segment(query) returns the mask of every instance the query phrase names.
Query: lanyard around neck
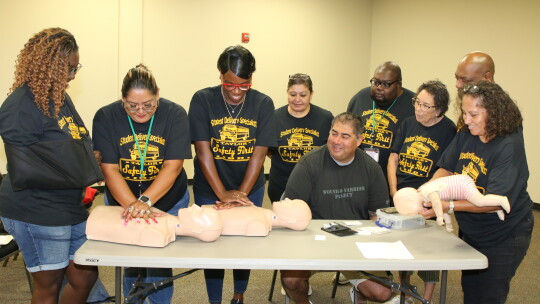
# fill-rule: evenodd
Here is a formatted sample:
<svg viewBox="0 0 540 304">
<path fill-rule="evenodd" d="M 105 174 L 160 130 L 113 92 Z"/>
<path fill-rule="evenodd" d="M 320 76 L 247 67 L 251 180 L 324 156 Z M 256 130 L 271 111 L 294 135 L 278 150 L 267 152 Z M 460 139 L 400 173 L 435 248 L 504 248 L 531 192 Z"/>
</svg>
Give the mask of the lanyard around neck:
<svg viewBox="0 0 540 304">
<path fill-rule="evenodd" d="M 372 127 L 372 135 L 375 131 L 376 125 L 377 127 L 379 123 L 384 117 L 392 107 L 395 103 L 399 97 L 399 95 L 392 103 L 390 106 L 383 114 L 379 119 L 378 121 L 375 121 L 375 103 L 372 99 L 372 113 L 371 117 Z"/>
<path fill-rule="evenodd" d="M 128 119 L 134 138 L 135 143 L 136 141 L 136 145 L 140 158 L 140 182 L 142 181 L 145 163 L 146 156 L 147 152 L 149 139 L 151 134 L 151 130 L 152 128 L 155 115 L 152 116 L 149 127 L 145 145 L 144 150 L 144 155 L 141 151 L 141 148 L 138 139 L 137 135 L 135 132 L 132 122 L 132 121 L 128 114 Z"/>
</svg>

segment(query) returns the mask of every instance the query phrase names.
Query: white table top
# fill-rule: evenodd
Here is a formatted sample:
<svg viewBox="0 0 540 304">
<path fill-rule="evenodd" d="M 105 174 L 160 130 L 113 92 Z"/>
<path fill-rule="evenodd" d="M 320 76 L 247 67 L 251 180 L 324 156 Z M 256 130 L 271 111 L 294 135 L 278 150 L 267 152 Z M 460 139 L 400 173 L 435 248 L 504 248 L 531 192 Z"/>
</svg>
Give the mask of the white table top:
<svg viewBox="0 0 540 304">
<path fill-rule="evenodd" d="M 386 234 L 366 236 L 357 235 L 340 237 L 324 232 L 319 228 L 332 220 L 313 220 L 306 231 L 294 231 L 287 229 L 275 229 L 266 237 L 222 236 L 215 242 L 205 243 L 191 237 L 177 237 L 176 241 L 163 248 L 152 248 L 95 241 L 88 241 L 75 253 L 75 263 L 89 265 L 131 267 L 148 267 L 226 269 L 284 269 L 307 270 L 447 270 L 482 269 L 488 266 L 487 258 L 451 233 L 446 232 L 445 228 L 437 226 L 433 221 L 428 221 L 425 227 L 405 230 L 393 230 Z M 355 242 L 393 242 L 401 240 L 413 256 L 414 260 L 380 259 L 365 259 L 357 247 Z M 326 235 L 325 241 L 315 240 L 316 235 Z M 374 226 L 373 221 L 362 221 L 364 226 Z"/>
</svg>

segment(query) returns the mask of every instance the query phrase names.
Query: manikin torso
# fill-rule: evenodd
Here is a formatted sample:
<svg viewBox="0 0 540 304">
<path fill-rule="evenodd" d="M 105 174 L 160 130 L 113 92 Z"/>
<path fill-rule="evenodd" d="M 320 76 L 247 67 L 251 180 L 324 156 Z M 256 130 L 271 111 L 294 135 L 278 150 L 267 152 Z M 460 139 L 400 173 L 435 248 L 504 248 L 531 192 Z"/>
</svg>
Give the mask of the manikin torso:
<svg viewBox="0 0 540 304">
<path fill-rule="evenodd" d="M 139 224 L 134 220 L 125 222 L 121 215 L 124 209 L 118 206 L 97 206 L 89 215 L 86 232 L 88 239 L 153 247 L 163 247 L 176 239 L 176 235 L 194 237 L 206 242 L 214 241 L 221 235 L 266 236 L 275 227 L 284 227 L 295 230 L 303 230 L 308 226 L 311 219 L 311 211 L 305 202 L 298 200 L 286 200 L 279 202 L 275 202 L 272 210 L 254 206 L 246 206 L 220 210 L 216 210 L 212 205 L 201 207 L 195 205 L 180 210 L 178 216 L 174 216 L 164 213 L 161 217 L 156 217 L 157 223 L 150 221 L 149 225 L 142 220 Z"/>
</svg>

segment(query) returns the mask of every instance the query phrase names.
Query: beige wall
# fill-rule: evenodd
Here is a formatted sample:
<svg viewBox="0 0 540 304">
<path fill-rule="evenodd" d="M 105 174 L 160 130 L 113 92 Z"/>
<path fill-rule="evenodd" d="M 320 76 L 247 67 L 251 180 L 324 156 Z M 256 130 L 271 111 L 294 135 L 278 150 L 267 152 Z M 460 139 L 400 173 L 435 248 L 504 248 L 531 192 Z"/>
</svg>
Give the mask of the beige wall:
<svg viewBox="0 0 540 304">
<path fill-rule="evenodd" d="M 254 76 L 254 87 L 272 97 L 277 108 L 286 104 L 285 86 L 289 74 L 301 72 L 311 74 L 316 92 L 313 102 L 337 114 L 344 111 L 351 96 L 361 88 L 366 86 L 374 68 L 383 61 L 394 60 L 402 66 L 405 86 L 413 90 L 424 80 L 438 78 L 448 85 L 451 93 L 455 93 L 453 74 L 458 60 L 469 51 L 482 50 L 491 54 L 496 62 L 496 79 L 518 102 L 525 117 L 525 134 L 531 174 L 529 190 L 533 199 L 540 197 L 538 184 L 540 161 L 531 157 L 540 153 L 540 145 L 533 141 L 534 131 L 540 129 L 540 120 L 533 118 L 533 113 L 538 113 L 534 87 L 540 65 L 537 55 L 540 51 L 539 19 L 540 2 L 533 0 L 500 1 L 496 0 L 454 1 L 410 0 L 406 1 L 388 0 L 273 0 L 231 1 L 204 0 L 196 1 L 176 0 L 80 0 L 18 1 L 0 0 L 0 97 L 7 91 L 12 81 L 14 61 L 17 54 L 31 35 L 46 27 L 59 26 L 70 30 L 78 39 L 83 68 L 68 90 L 90 129 L 93 115 L 98 108 L 119 98 L 121 80 L 128 69 L 142 61 L 152 69 L 161 88 L 161 95 L 178 103 L 187 109 L 192 95 L 197 89 L 218 84 L 217 57 L 226 46 L 239 44 L 242 31 L 251 33 L 251 42 L 245 45 L 257 58 L 257 70 Z M 192 161 L 187 161 L 188 176 L 192 178 Z M 5 157 L 0 154 L 0 168 L 5 169 Z"/>
<path fill-rule="evenodd" d="M 489 53 L 494 59 L 496 66 L 495 81 L 503 87 L 518 104 L 524 117 L 524 131 L 530 174 L 528 190 L 533 200 L 540 202 L 540 189 L 538 180 L 540 179 L 540 159 L 535 157 L 540 154 L 540 146 L 538 134 L 540 127 L 540 120 L 536 116 L 540 111 L 537 89 L 540 67 L 540 35 L 538 31 L 540 27 L 540 0 L 516 0 L 512 1 L 486 0 L 469 1 L 465 0 L 444 1 L 420 0 L 397 1 L 393 0 L 375 0 L 373 4 L 371 54 L 370 69 L 372 70 L 380 63 L 387 60 L 394 60 L 400 64 L 404 78 L 404 86 L 414 91 L 423 81 L 438 78 L 447 85 L 453 100 L 456 95 L 454 73 L 458 62 L 467 52 L 479 50 Z M 453 111 L 448 115 L 455 120 L 457 111 Z"/>
<path fill-rule="evenodd" d="M 159 0 L 77 1 L 57 0 L 45 2 L 34 0 L 27 3 L 0 0 L 0 45 L 5 46 L 0 57 L 0 92 L 6 92 L 12 81 L 14 59 L 24 44 L 32 34 L 46 27 L 61 26 L 71 31 L 79 41 L 81 62 L 84 66 L 72 83 L 69 92 L 84 120 L 90 128 L 93 116 L 97 109 L 119 98 L 121 80 L 129 68 L 142 61 L 153 71 L 161 91 L 161 96 L 173 100 L 188 110 L 191 97 L 196 90 L 218 84 L 217 59 L 225 47 L 241 43 L 241 32 L 251 33 L 251 41 L 245 45 L 257 58 L 257 70 L 254 75 L 254 87 L 272 97 L 276 107 L 286 104 L 286 86 L 288 75 L 299 72 L 310 74 L 314 82 L 315 95 L 313 102 L 337 113 L 345 110 L 346 103 L 358 88 L 358 74 L 367 75 L 369 68 L 370 47 L 371 27 L 371 1 L 343 0 L 336 2 L 323 0 L 223 1 L 211 0 L 189 1 Z M 190 178 L 193 174 L 192 161 L 184 164 Z M 5 168 L 5 157 L 0 155 L 1 169 Z M 25 27 L 15 27 L 23 18 Z"/>
</svg>

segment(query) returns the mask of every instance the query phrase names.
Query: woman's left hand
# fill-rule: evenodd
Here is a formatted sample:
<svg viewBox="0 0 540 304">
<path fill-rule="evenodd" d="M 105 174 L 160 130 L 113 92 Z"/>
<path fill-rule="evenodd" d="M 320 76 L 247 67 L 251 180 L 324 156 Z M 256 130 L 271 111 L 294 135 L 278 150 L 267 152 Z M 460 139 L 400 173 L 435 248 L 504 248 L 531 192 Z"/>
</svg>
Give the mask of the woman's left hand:
<svg viewBox="0 0 540 304">
<path fill-rule="evenodd" d="M 239 207 L 246 206 L 246 205 L 236 202 L 224 203 L 225 202 L 216 201 L 216 205 L 213 207 L 218 210 L 225 209 L 230 209 L 235 207 Z"/>
<path fill-rule="evenodd" d="M 425 203 L 423 203 L 423 208 L 419 213 L 419 215 L 423 216 L 426 219 L 430 219 L 436 217 L 435 211 L 431 207 L 431 203 L 429 202 Z"/>
<path fill-rule="evenodd" d="M 220 203 L 237 203 L 241 205 L 253 205 L 253 204 L 247 195 L 247 194 L 238 190 L 229 190 L 224 193 L 220 199 Z"/>
<path fill-rule="evenodd" d="M 154 218 L 162 215 L 162 212 L 156 212 L 157 209 L 152 210 L 146 203 L 136 200 L 129 205 L 124 211 L 122 215 L 126 222 L 134 218 L 139 223 L 141 218 L 146 221 L 147 224 L 150 224 L 150 219 L 156 223 L 158 221 Z"/>
</svg>

